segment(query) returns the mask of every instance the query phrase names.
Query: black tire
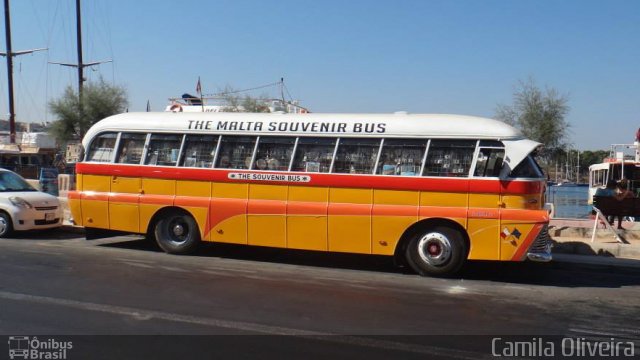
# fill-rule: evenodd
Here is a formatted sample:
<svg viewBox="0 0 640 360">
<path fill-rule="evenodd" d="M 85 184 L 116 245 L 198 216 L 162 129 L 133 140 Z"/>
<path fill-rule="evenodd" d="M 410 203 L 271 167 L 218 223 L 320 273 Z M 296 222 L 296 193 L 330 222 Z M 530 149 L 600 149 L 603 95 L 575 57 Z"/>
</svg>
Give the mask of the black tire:
<svg viewBox="0 0 640 360">
<path fill-rule="evenodd" d="M 199 246 L 201 239 L 197 223 L 192 216 L 184 212 L 178 211 L 172 211 L 163 215 L 156 223 L 154 229 L 154 235 L 157 243 L 161 249 L 170 254 L 188 254 L 194 252 Z"/>
<path fill-rule="evenodd" d="M 467 247 L 462 235 L 459 231 L 445 226 L 438 226 L 418 233 L 409 241 L 405 254 L 408 264 L 419 274 L 423 276 L 450 276 L 456 274 L 461 268 L 466 260 L 467 254 Z"/>
<path fill-rule="evenodd" d="M 0 212 L 0 238 L 5 238 L 9 236 L 13 233 L 13 226 L 11 217 L 5 212 Z"/>
</svg>

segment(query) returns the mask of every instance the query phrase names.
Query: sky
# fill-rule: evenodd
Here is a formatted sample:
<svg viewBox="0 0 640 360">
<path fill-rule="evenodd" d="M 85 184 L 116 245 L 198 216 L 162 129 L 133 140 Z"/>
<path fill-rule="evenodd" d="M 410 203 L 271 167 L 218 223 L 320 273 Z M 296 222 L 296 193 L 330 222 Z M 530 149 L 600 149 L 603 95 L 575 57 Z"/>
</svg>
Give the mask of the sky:
<svg viewBox="0 0 640 360">
<path fill-rule="evenodd" d="M 150 0 L 82 0 L 83 62 L 109 60 L 113 61 L 85 69 L 87 81 L 102 79 L 127 89 L 130 111 L 145 111 L 148 100 L 153 111 L 163 111 L 170 97 L 177 97 L 186 92 L 194 93 L 199 76 L 204 94 L 216 93 L 228 86 L 240 90 L 284 80 L 290 96 L 315 113 L 388 113 L 399 111 L 414 113 L 444 113 L 494 117 L 498 104 L 511 105 L 518 82 L 532 78 L 541 89 L 552 88 L 568 98 L 569 141 L 579 150 L 608 150 L 611 143 L 632 143 L 640 123 L 640 1 L 636 0 L 290 0 L 202 0 L 180 1 Z M 55 121 L 47 106 L 50 101 L 60 97 L 66 86 L 77 86 L 77 70 L 49 62 L 77 62 L 74 0 L 11 0 L 12 51 L 45 47 L 49 50 L 13 58 L 17 121 Z M 0 60 L 0 119 L 8 119 L 7 77 L 4 60 Z M 254 95 L 279 95 L 274 88 Z M 4 27 L 0 48 L 6 50 Z"/>
</svg>

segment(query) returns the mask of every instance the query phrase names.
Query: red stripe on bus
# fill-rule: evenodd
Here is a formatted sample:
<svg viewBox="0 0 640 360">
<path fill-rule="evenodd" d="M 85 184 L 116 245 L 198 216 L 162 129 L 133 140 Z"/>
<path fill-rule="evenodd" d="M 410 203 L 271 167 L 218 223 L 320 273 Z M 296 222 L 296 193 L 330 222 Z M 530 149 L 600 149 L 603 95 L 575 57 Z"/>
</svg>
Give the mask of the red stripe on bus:
<svg viewBox="0 0 640 360">
<path fill-rule="evenodd" d="M 356 174 L 291 173 L 287 172 L 253 172 L 245 170 L 227 169 L 205 169 L 174 167 L 166 167 L 112 164 L 77 163 L 76 168 L 77 174 L 89 174 L 110 176 L 114 175 L 119 176 L 183 180 L 208 181 L 234 183 L 248 183 L 248 180 L 233 180 L 228 178 L 229 173 L 254 173 L 278 175 L 289 174 L 296 174 L 305 175 L 311 178 L 309 182 L 267 181 L 256 180 L 249 183 L 264 184 L 293 184 L 307 186 L 362 188 L 397 190 L 436 191 L 444 192 L 475 193 L 532 194 L 541 193 L 544 185 L 542 181 L 515 180 L 506 181 L 495 179 L 456 178 L 412 177 L 401 177 L 374 175 Z"/>
</svg>

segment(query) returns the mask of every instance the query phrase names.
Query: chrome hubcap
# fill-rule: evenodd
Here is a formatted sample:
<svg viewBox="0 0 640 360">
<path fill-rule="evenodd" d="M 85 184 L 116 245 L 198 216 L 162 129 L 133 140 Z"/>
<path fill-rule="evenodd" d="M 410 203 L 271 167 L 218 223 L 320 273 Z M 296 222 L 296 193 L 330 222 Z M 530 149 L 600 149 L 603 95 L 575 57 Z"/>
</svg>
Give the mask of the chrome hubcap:
<svg viewBox="0 0 640 360">
<path fill-rule="evenodd" d="M 450 241 L 447 237 L 440 233 L 434 233 L 428 233 L 421 238 L 418 243 L 418 253 L 421 259 L 432 266 L 438 266 L 446 263 L 451 257 L 452 249 Z"/>
<path fill-rule="evenodd" d="M 183 236 L 185 231 L 184 227 L 180 224 L 175 224 L 172 230 L 174 235 L 178 237 L 179 237 Z"/>
</svg>

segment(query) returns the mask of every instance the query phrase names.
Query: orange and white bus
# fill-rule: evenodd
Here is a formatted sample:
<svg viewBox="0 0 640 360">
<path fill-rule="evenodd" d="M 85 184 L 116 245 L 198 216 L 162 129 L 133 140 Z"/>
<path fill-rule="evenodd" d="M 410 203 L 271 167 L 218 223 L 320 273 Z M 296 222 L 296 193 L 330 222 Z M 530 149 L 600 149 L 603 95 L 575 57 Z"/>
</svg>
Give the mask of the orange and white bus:
<svg viewBox="0 0 640 360">
<path fill-rule="evenodd" d="M 69 204 L 76 224 L 86 227 L 88 238 L 105 230 L 141 234 L 154 239 L 166 253 L 190 253 L 203 241 L 310 250 L 395 256 L 423 275 L 442 275 L 455 273 L 467 259 L 514 261 L 526 260 L 547 261 L 551 259 L 547 230 L 549 217 L 544 208 L 545 177 L 532 156 L 539 143 L 523 138 L 517 129 L 496 120 L 458 115 L 384 114 L 314 114 L 184 113 L 126 113 L 107 118 L 94 125 L 84 137 L 85 159 L 77 164 L 77 190 L 69 193 Z"/>
</svg>

